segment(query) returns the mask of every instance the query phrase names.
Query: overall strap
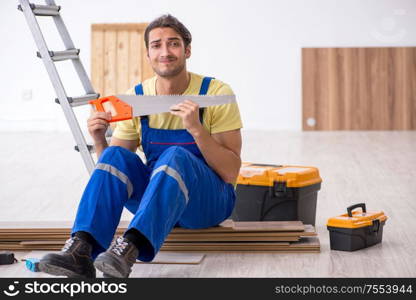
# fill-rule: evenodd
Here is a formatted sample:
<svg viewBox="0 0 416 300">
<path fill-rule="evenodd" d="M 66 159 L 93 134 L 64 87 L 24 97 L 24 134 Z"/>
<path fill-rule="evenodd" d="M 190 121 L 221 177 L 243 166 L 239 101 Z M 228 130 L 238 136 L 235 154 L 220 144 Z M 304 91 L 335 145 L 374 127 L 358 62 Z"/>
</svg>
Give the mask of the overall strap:
<svg viewBox="0 0 416 300">
<path fill-rule="evenodd" d="M 212 77 L 204 77 L 203 79 L 199 93 L 199 95 L 206 95 L 208 91 L 209 86 L 212 79 L 215 79 Z"/>
<path fill-rule="evenodd" d="M 143 87 L 141 83 L 135 86 L 135 91 L 136 95 L 144 95 Z"/>
<path fill-rule="evenodd" d="M 144 95 L 143 87 L 141 83 L 135 86 L 135 91 L 136 95 Z M 144 120 L 148 120 L 148 116 L 141 116 L 141 118 L 139 119 Z"/>
<path fill-rule="evenodd" d="M 215 79 L 212 77 L 204 77 L 203 79 L 199 93 L 199 95 L 206 95 L 208 91 L 209 86 L 212 79 Z M 201 123 L 203 123 L 203 120 L 204 108 L 200 108 L 199 111 L 199 118 Z"/>
</svg>

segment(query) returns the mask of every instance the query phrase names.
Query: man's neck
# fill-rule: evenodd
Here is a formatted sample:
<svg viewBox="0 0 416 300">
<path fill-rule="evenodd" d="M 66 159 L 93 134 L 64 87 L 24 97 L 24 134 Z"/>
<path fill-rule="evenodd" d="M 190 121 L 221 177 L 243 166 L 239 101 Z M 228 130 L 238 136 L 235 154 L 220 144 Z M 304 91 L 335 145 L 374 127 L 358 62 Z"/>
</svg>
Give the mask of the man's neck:
<svg viewBox="0 0 416 300">
<path fill-rule="evenodd" d="M 160 95 L 164 95 L 181 94 L 186 90 L 189 84 L 190 78 L 190 74 L 184 68 L 183 72 L 180 73 L 174 77 L 165 78 L 163 77 L 157 76 L 156 85 L 156 94 Z"/>
</svg>

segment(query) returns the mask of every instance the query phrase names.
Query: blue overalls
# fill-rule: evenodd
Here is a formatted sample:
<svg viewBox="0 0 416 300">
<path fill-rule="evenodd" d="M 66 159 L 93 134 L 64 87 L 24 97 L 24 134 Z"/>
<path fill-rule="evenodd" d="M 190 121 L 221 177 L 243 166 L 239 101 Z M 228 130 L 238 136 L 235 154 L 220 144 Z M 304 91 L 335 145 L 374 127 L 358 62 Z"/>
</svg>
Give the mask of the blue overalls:
<svg viewBox="0 0 416 300">
<path fill-rule="evenodd" d="M 148 117 L 141 117 L 142 145 L 147 161 L 145 165 L 138 155 L 122 147 L 112 146 L 105 149 L 100 157 L 81 198 L 71 235 L 78 231 L 87 231 L 94 237 L 98 244 L 94 246 L 92 255 L 94 259 L 101 252 L 105 251 L 110 245 L 121 217 L 123 206 L 135 215 L 127 228 L 136 228 L 149 241 L 141 246 L 138 257 L 141 261 L 151 261 L 160 249 L 166 237 L 175 226 L 194 229 L 215 226 L 230 216 L 234 207 L 235 193 L 233 185 L 225 182 L 207 165 L 192 136 L 186 129 L 172 130 L 150 128 Z M 205 77 L 201 86 L 200 95 L 206 94 L 211 78 Z M 143 94 L 142 84 L 136 86 L 136 94 Z"/>
</svg>

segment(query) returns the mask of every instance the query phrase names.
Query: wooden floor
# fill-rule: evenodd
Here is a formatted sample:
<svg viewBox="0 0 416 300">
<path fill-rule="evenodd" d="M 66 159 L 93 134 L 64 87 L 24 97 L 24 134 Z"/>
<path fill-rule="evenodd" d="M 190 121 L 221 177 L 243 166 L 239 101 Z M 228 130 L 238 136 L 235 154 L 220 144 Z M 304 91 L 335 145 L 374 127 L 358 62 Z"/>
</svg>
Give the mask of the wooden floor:
<svg viewBox="0 0 416 300">
<path fill-rule="evenodd" d="M 318 197 L 316 225 L 321 243 L 321 254 L 211 253 L 198 265 L 135 264 L 131 277 L 416 277 L 416 131 L 398 132 L 269 132 L 248 131 L 243 133 L 244 142 L 242 157 L 244 161 L 290 165 L 307 165 L 319 167 L 323 181 Z M 74 218 L 78 202 L 88 178 L 79 154 L 72 150 L 74 144 L 70 134 L 60 133 L 18 133 L 2 132 L 0 152 L 0 221 L 70 220 Z M 368 210 L 383 210 L 389 218 L 384 228 L 382 244 L 354 252 L 331 251 L 329 247 L 329 235 L 325 225 L 328 218 L 343 213 L 348 206 L 360 202 L 366 202 Z M 49 275 L 27 271 L 21 262 L 10 266 L 0 266 L 0 277 L 48 277 Z M 39 256 L 43 253 L 15 252 L 18 258 Z M 127 220 L 132 217 L 129 212 L 124 212 L 122 219 Z"/>
</svg>

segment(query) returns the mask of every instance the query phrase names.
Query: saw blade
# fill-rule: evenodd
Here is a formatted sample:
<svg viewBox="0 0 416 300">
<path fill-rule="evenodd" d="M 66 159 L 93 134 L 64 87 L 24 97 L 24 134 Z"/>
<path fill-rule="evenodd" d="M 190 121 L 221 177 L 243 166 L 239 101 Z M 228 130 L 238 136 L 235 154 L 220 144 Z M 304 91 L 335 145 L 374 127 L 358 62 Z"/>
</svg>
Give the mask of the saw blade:
<svg viewBox="0 0 416 300">
<path fill-rule="evenodd" d="M 236 101 L 235 95 L 157 95 L 153 96 L 147 95 L 125 95 L 121 94 L 115 96 L 132 107 L 132 116 L 140 116 L 170 112 L 170 107 L 185 100 L 190 100 L 198 104 L 200 108 L 233 103 L 237 102 Z"/>
</svg>

